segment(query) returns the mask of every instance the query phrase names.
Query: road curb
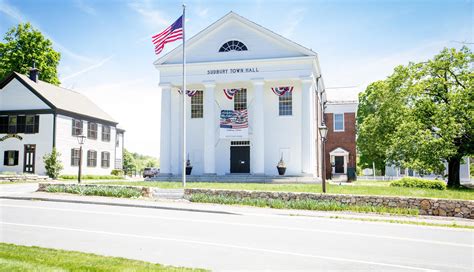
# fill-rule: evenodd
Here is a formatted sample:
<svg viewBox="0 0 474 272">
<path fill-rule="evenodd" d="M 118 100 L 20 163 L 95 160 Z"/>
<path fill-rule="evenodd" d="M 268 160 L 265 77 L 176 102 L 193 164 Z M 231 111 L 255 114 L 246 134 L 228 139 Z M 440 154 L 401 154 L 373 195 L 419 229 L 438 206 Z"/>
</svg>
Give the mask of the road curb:
<svg viewBox="0 0 474 272">
<path fill-rule="evenodd" d="M 0 196 L 0 199 L 20 200 L 39 201 L 57 202 L 64 203 L 92 204 L 93 205 L 115 206 L 124 207 L 143 208 L 156 209 L 191 212 L 211 213 L 215 214 L 238 215 L 241 214 L 230 212 L 221 211 L 213 210 L 208 210 L 198 209 L 184 208 L 170 207 L 154 205 L 135 204 L 127 203 L 119 203 L 107 202 L 88 200 L 82 200 L 62 199 L 42 197 L 13 196 Z"/>
</svg>

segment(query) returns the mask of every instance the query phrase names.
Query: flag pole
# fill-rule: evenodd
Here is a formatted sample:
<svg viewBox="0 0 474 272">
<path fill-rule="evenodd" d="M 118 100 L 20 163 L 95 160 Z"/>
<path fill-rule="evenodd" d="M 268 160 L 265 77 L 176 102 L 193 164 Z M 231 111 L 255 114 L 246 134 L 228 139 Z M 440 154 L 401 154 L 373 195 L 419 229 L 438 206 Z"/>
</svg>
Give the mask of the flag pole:
<svg viewBox="0 0 474 272">
<path fill-rule="evenodd" d="M 183 9 L 182 21 L 183 33 L 183 75 L 182 82 L 183 116 L 183 121 L 182 119 L 183 127 L 183 152 L 182 157 L 183 161 L 182 174 L 182 181 L 183 187 L 186 187 L 186 167 L 187 163 L 186 152 L 186 112 L 187 114 L 186 107 L 186 60 L 185 37 L 185 4 L 182 5 Z"/>
</svg>

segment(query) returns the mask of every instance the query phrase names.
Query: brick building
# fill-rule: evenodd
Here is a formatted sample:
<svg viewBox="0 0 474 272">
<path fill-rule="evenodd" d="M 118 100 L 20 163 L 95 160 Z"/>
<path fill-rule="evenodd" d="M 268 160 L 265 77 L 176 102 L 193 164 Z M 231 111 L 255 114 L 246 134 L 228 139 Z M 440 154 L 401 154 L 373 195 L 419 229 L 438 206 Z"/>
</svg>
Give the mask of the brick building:
<svg viewBox="0 0 474 272">
<path fill-rule="evenodd" d="M 326 178 L 341 181 L 346 181 L 348 172 L 355 171 L 356 165 L 356 115 L 358 102 L 353 100 L 351 101 L 333 101 L 327 100 L 325 112 L 325 121 L 328 128 L 327 140 L 325 148 L 326 172 Z"/>
</svg>

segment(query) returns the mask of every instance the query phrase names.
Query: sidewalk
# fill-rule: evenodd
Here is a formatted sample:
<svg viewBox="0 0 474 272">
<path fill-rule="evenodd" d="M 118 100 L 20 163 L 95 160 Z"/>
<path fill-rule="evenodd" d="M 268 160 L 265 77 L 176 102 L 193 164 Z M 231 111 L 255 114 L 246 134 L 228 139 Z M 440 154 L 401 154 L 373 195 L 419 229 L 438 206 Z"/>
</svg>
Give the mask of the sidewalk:
<svg viewBox="0 0 474 272">
<path fill-rule="evenodd" d="M 129 199 L 94 196 L 82 196 L 70 194 L 62 194 L 38 192 L 23 192 L 7 193 L 0 190 L 0 200 L 5 199 L 29 200 L 89 204 L 117 206 L 156 209 L 181 210 L 185 211 L 211 213 L 240 214 L 264 216 L 302 216 L 342 220 L 376 221 L 372 223 L 382 223 L 387 220 L 412 222 L 414 224 L 418 223 L 435 224 L 441 225 L 446 224 L 450 225 L 455 224 L 461 226 L 470 226 L 474 227 L 474 220 L 452 217 L 418 216 L 408 216 L 386 215 L 367 213 L 342 212 L 322 211 L 294 210 L 263 208 L 245 206 L 212 204 L 202 203 L 193 203 L 183 199 Z"/>
</svg>

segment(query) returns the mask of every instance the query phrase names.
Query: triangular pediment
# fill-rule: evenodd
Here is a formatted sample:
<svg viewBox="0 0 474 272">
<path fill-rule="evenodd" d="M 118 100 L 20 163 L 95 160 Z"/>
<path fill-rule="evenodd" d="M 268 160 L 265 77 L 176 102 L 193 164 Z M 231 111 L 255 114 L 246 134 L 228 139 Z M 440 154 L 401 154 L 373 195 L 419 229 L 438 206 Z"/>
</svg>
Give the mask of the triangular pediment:
<svg viewBox="0 0 474 272">
<path fill-rule="evenodd" d="M 213 62 L 260 59 L 285 58 L 312 56 L 316 56 L 315 52 L 277 34 L 233 12 L 231 12 L 226 15 L 205 29 L 186 41 L 186 45 L 187 63 Z M 182 62 L 182 45 L 180 45 L 156 61 L 154 65 L 173 64 L 177 64 Z M 247 50 L 243 51 L 239 51 L 219 52 L 220 47 L 228 41 L 238 41 L 242 43 L 246 46 Z"/>
</svg>

